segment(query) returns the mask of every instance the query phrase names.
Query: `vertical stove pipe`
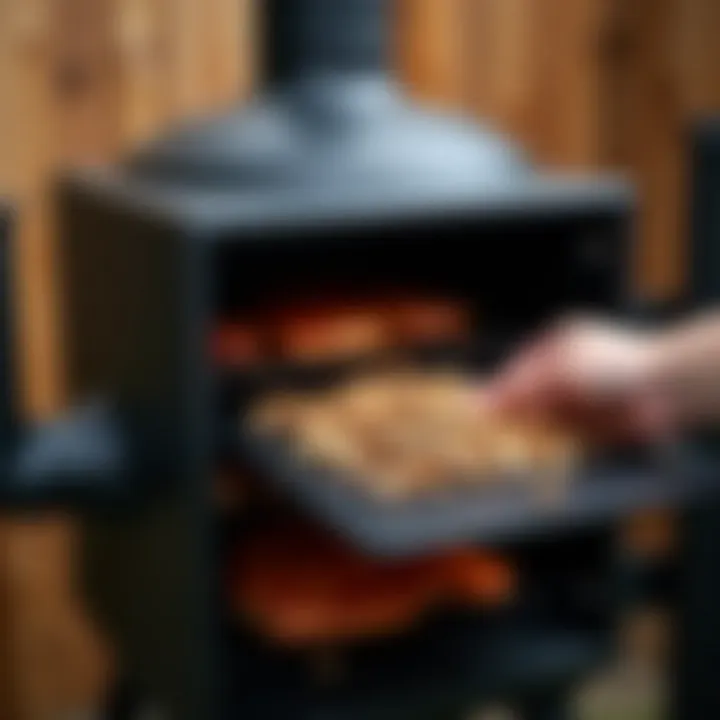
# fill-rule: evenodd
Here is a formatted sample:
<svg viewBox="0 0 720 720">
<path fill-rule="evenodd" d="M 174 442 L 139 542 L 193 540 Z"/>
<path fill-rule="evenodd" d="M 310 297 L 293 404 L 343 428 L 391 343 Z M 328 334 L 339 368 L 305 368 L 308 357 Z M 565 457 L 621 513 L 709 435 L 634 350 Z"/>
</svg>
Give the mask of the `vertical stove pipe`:
<svg viewBox="0 0 720 720">
<path fill-rule="evenodd" d="M 389 0 L 263 0 L 265 11 L 262 21 L 264 26 L 265 69 L 267 84 L 272 85 L 291 83 L 308 76 L 325 73 L 344 73 L 383 74 L 388 67 Z"/>
</svg>

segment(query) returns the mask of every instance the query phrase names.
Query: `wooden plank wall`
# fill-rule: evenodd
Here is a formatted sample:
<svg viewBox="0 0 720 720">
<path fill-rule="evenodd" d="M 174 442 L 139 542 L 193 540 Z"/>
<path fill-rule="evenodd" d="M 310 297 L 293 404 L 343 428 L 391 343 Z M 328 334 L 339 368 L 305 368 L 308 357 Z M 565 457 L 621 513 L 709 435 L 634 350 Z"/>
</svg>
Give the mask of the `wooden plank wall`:
<svg viewBox="0 0 720 720">
<path fill-rule="evenodd" d="M 611 165 L 629 171 L 641 190 L 639 284 L 650 294 L 671 295 L 682 285 L 685 232 L 683 141 L 688 123 L 699 114 L 720 108 L 720 47 L 715 38 L 720 19 L 718 0 L 397 0 L 395 56 L 399 74 L 415 98 L 441 107 L 459 109 L 515 135 L 540 163 L 576 169 Z M 62 402 L 62 335 L 54 293 L 53 225 L 47 202 L 48 184 L 59 167 L 110 160 L 175 120 L 221 106 L 247 95 L 256 78 L 256 3 L 263 0 L 0 0 L 0 193 L 11 193 L 23 209 L 15 258 L 24 406 L 35 416 L 53 412 Z M 0 579 L 2 623 L 0 718 L 47 719 L 92 700 L 109 669 L 106 652 L 74 591 L 71 567 L 76 543 L 69 520 L 54 516 L 22 521 L 7 519 L 0 524 Z"/>
</svg>

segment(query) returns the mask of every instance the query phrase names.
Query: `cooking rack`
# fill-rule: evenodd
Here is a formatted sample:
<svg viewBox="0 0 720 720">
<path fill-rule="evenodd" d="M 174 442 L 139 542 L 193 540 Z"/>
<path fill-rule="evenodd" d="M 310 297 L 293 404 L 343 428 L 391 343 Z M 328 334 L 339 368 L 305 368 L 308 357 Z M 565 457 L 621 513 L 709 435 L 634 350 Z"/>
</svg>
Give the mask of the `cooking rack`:
<svg viewBox="0 0 720 720">
<path fill-rule="evenodd" d="M 612 650 L 597 636 L 561 625 L 542 627 L 535 623 L 524 626 L 515 622 L 508 629 L 499 622 L 489 627 L 487 619 L 456 617 L 427 624 L 422 630 L 393 641 L 356 651 L 346 662 L 346 674 L 353 680 L 342 682 L 343 668 L 339 668 L 340 679 L 335 683 L 318 679 L 298 660 L 278 660 L 277 653 L 254 646 L 250 640 L 233 636 L 232 643 L 237 643 L 238 660 L 229 665 L 243 669 L 249 682 L 261 691 L 249 696 L 238 688 L 234 688 L 236 716 L 261 716 L 271 719 L 285 718 L 296 707 L 308 708 L 307 717 L 330 720 L 337 717 L 361 720 L 370 717 L 391 720 L 432 716 L 461 716 L 464 709 L 473 706 L 479 697 L 498 698 L 529 695 L 538 688 L 571 686 L 596 667 L 600 658 L 609 658 Z"/>
<path fill-rule="evenodd" d="M 717 491 L 714 466 L 686 448 L 660 448 L 630 459 L 614 458 L 591 460 L 568 479 L 541 478 L 529 472 L 510 481 L 506 478 L 474 487 L 454 487 L 401 501 L 390 501 L 375 497 L 337 472 L 308 465 L 298 459 L 284 441 L 248 433 L 238 438 L 240 457 L 252 463 L 262 476 L 292 497 L 308 511 L 370 553 L 385 555 L 417 554 L 468 542 L 495 543 L 550 532 L 560 532 L 621 519 L 648 507 L 663 507 L 700 502 Z"/>
<path fill-rule="evenodd" d="M 573 550 L 568 553 L 566 541 L 553 535 L 527 545 L 509 542 L 497 548 L 517 562 L 521 588 L 513 600 L 489 611 L 436 610 L 410 630 L 396 636 L 320 648 L 316 651 L 290 650 L 271 643 L 226 613 L 220 635 L 226 667 L 234 671 L 224 678 L 233 709 L 229 717 L 261 715 L 268 718 L 283 718 L 289 711 L 307 718 L 368 717 L 408 720 L 419 717 L 462 717 L 465 710 L 482 701 L 504 700 L 533 718 L 546 709 L 564 707 L 566 690 L 613 655 L 614 643 L 610 631 L 620 596 L 602 579 L 617 572 L 620 558 L 605 539 L 608 529 L 576 531 Z M 241 535 L 264 523 L 262 519 L 249 518 L 249 524 L 233 524 L 225 547 L 234 548 Z M 246 682 L 237 684 L 237 669 Z"/>
<path fill-rule="evenodd" d="M 250 466 L 261 477 L 368 552 L 380 555 L 417 554 L 469 542 L 494 543 L 539 533 L 556 532 L 630 516 L 639 509 L 701 502 L 716 490 L 713 466 L 697 449 L 679 441 L 637 445 L 603 454 L 595 452 L 582 459 L 569 478 L 540 477 L 532 472 L 517 473 L 512 477 L 489 478 L 478 484 L 464 483 L 394 502 L 373 494 L 361 478 L 351 479 L 342 472 L 300 459 L 286 438 L 257 430 L 244 410 L 264 395 L 278 391 L 321 390 L 376 369 L 445 368 L 467 373 L 468 378 L 488 374 L 499 361 L 512 353 L 510 341 L 498 339 L 407 351 L 396 356 L 310 365 L 287 363 L 254 371 L 232 373 L 220 381 L 221 414 L 220 449 L 227 456 Z"/>
</svg>

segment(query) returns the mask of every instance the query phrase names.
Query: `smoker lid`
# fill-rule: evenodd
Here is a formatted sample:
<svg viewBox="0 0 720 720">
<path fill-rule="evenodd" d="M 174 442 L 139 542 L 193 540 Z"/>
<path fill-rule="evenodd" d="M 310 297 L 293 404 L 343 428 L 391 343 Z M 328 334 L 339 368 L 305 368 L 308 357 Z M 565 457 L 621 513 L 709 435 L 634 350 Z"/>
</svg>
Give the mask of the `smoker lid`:
<svg viewBox="0 0 720 720">
<path fill-rule="evenodd" d="M 420 108 L 406 100 L 385 71 L 387 48 L 387 0 L 265 0 L 267 86 L 249 106 L 216 118 L 186 126 L 142 149 L 130 162 L 130 169 L 140 176 L 186 186 L 263 187 L 383 185 L 396 187 L 421 181 L 427 185 L 504 185 L 528 174 L 530 169 L 521 152 L 501 135 L 451 114 Z"/>
<path fill-rule="evenodd" d="M 314 76 L 278 93 L 261 96 L 244 109 L 188 127 L 157 141 L 133 160 L 136 172 L 186 184 L 274 185 L 283 186 L 296 183 L 378 183 L 392 185 L 424 179 L 442 184 L 462 182 L 504 184 L 525 175 L 530 169 L 519 151 L 503 137 L 463 119 L 418 109 L 405 101 L 390 83 L 379 77 Z"/>
</svg>

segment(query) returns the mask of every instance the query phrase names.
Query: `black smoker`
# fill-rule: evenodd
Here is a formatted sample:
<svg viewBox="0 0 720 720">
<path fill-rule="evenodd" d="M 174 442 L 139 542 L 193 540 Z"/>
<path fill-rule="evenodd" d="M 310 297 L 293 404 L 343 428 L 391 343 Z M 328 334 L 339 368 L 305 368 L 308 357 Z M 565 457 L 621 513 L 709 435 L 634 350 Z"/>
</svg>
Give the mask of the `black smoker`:
<svg viewBox="0 0 720 720">
<path fill-rule="evenodd" d="M 212 507 L 211 480 L 220 460 L 243 460 L 245 452 L 234 440 L 235 387 L 253 387 L 254 378 L 223 378 L 212 367 L 207 340 L 217 318 L 250 306 L 261 294 L 290 285 L 309 288 L 325 279 L 370 286 L 397 280 L 459 293 L 483 313 L 481 337 L 500 339 L 505 346 L 568 306 L 628 314 L 633 202 L 629 189 L 618 179 L 545 176 L 535 172 L 506 140 L 465 121 L 408 105 L 386 73 L 386 0 L 266 0 L 268 87 L 249 107 L 183 130 L 154 144 L 121 168 L 79 176 L 62 186 L 60 201 L 71 388 L 78 403 L 92 403 L 71 426 L 81 440 L 102 430 L 105 445 L 88 441 L 69 464 L 66 440 L 36 463 L 46 496 L 87 506 L 87 592 L 117 641 L 129 685 L 154 702 L 164 718 L 356 719 L 456 716 L 488 700 L 506 700 L 532 720 L 566 717 L 569 689 L 612 654 L 615 623 L 628 575 L 613 542 L 616 520 L 645 507 L 704 507 L 686 524 L 688 548 L 674 586 L 683 590 L 677 718 L 700 720 L 720 716 L 716 685 L 707 675 L 716 655 L 718 592 L 709 559 L 717 533 L 707 518 L 715 477 L 705 453 L 695 448 L 662 448 L 641 458 L 618 458 L 588 469 L 561 506 L 541 506 L 519 500 L 445 503 L 442 507 L 348 507 L 348 498 L 324 496 L 310 480 L 293 485 L 294 501 L 372 554 L 417 554 L 458 541 L 501 545 L 522 568 L 522 601 L 502 617 L 449 617 L 396 639 L 347 652 L 348 673 L 335 684 L 316 683 L 295 658 L 271 651 L 227 623 L 221 590 L 224 533 Z M 93 459 L 112 482 L 79 482 L 67 493 L 70 474 L 48 473 L 47 466 L 78 469 L 77 457 L 98 446 L 106 448 Z M 5 486 L 21 495 L 27 483 L 13 470 Z M 705 242 L 703 208 L 700 204 L 698 248 Z"/>
</svg>

